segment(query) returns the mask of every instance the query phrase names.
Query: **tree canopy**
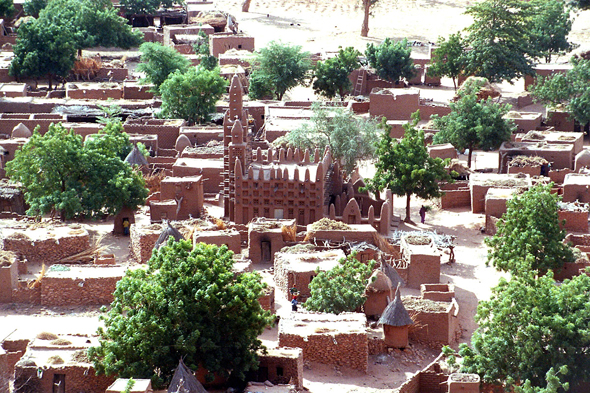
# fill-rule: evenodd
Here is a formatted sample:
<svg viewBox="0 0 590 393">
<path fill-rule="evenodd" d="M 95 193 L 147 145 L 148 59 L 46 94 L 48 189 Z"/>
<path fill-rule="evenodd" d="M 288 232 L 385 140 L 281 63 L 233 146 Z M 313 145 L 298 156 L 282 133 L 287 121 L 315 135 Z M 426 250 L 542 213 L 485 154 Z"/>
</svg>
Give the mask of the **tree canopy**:
<svg viewBox="0 0 590 393">
<path fill-rule="evenodd" d="M 378 126 L 375 121 L 354 116 L 352 112 L 342 108 L 329 108 L 323 107 L 315 102 L 312 106 L 313 114 L 309 123 L 305 123 L 300 127 L 287 134 L 286 139 L 292 145 L 301 149 L 312 149 L 319 148 L 322 152 L 326 146 L 330 146 L 332 157 L 339 162 L 346 173 L 351 173 L 355 168 L 359 160 L 373 158 L 375 153 L 374 141 L 378 138 Z"/>
<path fill-rule="evenodd" d="M 492 237 L 485 240 L 489 248 L 488 259 L 498 270 L 508 271 L 515 275 L 532 270 L 542 272 L 552 269 L 560 269 L 565 262 L 572 262 L 574 258 L 571 247 L 563 243 L 565 236 L 565 231 L 560 228 L 558 216 L 558 203 L 560 199 L 558 195 L 551 193 L 551 185 L 537 185 L 527 191 L 514 197 L 507 201 L 507 211 L 497 223 L 497 233 Z M 528 265 L 529 261 L 532 265 Z"/>
<path fill-rule="evenodd" d="M 510 140 L 512 132 L 516 127 L 512 120 L 503 118 L 510 109 L 510 105 L 497 103 L 491 98 L 484 100 L 478 99 L 477 93 L 486 80 L 471 79 L 474 83 L 465 82 L 458 92 L 458 101 L 450 103 L 451 113 L 442 117 L 434 115 L 430 118 L 433 120 L 435 129 L 441 130 L 434 137 L 434 143 L 450 143 L 459 150 L 469 149 L 468 160 L 468 166 L 471 165 L 472 154 L 474 149 L 493 150 L 499 148 L 502 142 Z"/>
<path fill-rule="evenodd" d="M 298 85 L 306 82 L 308 72 L 311 68 L 310 53 L 301 51 L 301 46 L 282 43 L 275 41 L 271 41 L 266 47 L 261 49 L 255 56 L 252 66 L 252 73 L 250 78 L 249 97 L 253 99 L 258 99 L 269 96 L 275 96 L 277 100 L 281 100 L 286 92 L 292 88 Z"/>
<path fill-rule="evenodd" d="M 529 14 L 522 0 L 485 0 L 469 7 L 465 13 L 473 17 L 474 23 L 466 29 L 468 33 L 466 40 L 471 45 L 465 56 L 466 74 L 485 77 L 492 82 L 509 81 L 532 73 L 532 59 L 526 55 L 531 52 L 531 43 L 526 34 L 529 27 L 527 23 Z"/>
<path fill-rule="evenodd" d="M 479 302 L 475 319 L 479 326 L 471 338 L 471 347 L 461 344 L 460 354 L 464 357 L 461 372 L 478 373 L 485 382 L 504 385 L 507 392 L 516 385 L 523 385 L 516 391 L 528 393 L 538 392 L 557 393 L 562 382 L 588 381 L 588 369 L 590 362 L 587 352 L 590 342 L 588 331 L 590 324 L 590 310 L 587 303 L 590 292 L 590 278 L 583 273 L 557 286 L 550 273 L 536 279 L 533 272 L 529 271 L 506 281 L 503 277 L 493 291 L 490 300 Z M 527 259 L 533 259 L 533 255 L 528 255 Z"/>
<path fill-rule="evenodd" d="M 30 208 L 26 213 L 34 215 L 59 212 L 61 219 L 68 219 L 76 217 L 94 217 L 118 213 L 124 206 L 134 208 L 144 203 L 147 196 L 147 190 L 142 176 L 117 156 L 120 146 L 113 150 L 101 148 L 95 143 L 84 144 L 81 137 L 66 129 L 60 124 L 52 124 L 43 136 L 36 129 L 31 138 L 21 149 L 16 151 L 15 158 L 6 164 L 6 172 L 10 179 L 21 183 L 24 189 L 24 197 Z M 109 145 L 115 147 L 116 141 L 110 140 Z M 104 138 L 115 138 L 108 134 L 104 134 Z"/>
<path fill-rule="evenodd" d="M 381 44 L 375 45 L 372 43 L 368 44 L 365 53 L 368 61 L 371 67 L 375 68 L 379 77 L 394 83 L 398 82 L 401 78 L 410 79 L 415 76 L 415 70 L 413 61 L 410 56 L 411 54 L 411 47 L 409 47 L 406 39 L 396 42 L 392 41 L 390 38 L 386 38 Z"/>
<path fill-rule="evenodd" d="M 424 142 L 424 131 L 416 128 L 420 118 L 419 111 L 412 115 L 413 122 L 404 125 L 405 135 L 399 142 L 390 136 L 391 126 L 387 125 L 384 118 L 381 124 L 384 131 L 378 143 L 376 152 L 377 158 L 375 176 L 371 179 L 367 179 L 367 188 L 374 191 L 391 190 L 394 195 L 406 196 L 406 222 L 411 222 L 410 213 L 410 201 L 412 194 L 424 199 L 441 196 L 439 181 L 452 181 L 451 177 L 446 170 L 443 159 L 430 157 Z"/>
<path fill-rule="evenodd" d="M 191 370 L 202 367 L 210 373 L 229 374 L 241 380 L 245 379 L 245 373 L 257 367 L 257 351 L 263 347 L 258 337 L 271 322 L 271 314 L 261 308 L 257 299 L 263 295 L 264 286 L 258 273 L 233 274 L 233 252 L 224 247 L 200 243 L 193 246 L 190 241 L 169 239 L 167 244 L 154 251 L 146 269 L 129 269 L 118 285 L 109 311 L 100 318 L 104 321 L 104 328 L 99 328 L 100 346 L 91 348 L 88 354 L 95 365 L 97 372 L 122 377 L 151 378 L 156 387 L 168 384 L 180 357 Z"/>
<path fill-rule="evenodd" d="M 30 16 L 37 17 L 42 9 L 44 9 L 47 5 L 48 0 L 28 0 L 24 2 L 23 7 L 25 14 Z"/>
<path fill-rule="evenodd" d="M 366 299 L 364 292 L 376 262 L 370 260 L 368 264 L 356 260 L 356 256 L 352 254 L 344 258 L 342 258 L 337 266 L 327 271 L 323 272 L 317 268 L 316 272 L 317 276 L 309 284 L 311 295 L 306 301 L 304 305 L 307 310 L 339 314 L 343 312 L 353 312 L 359 308 L 365 303 Z"/>
<path fill-rule="evenodd" d="M 181 118 L 186 120 L 191 124 L 206 122 L 210 118 L 210 114 L 215 112 L 215 105 L 225 92 L 227 83 L 219 74 L 219 68 L 209 70 L 201 66 L 190 69 L 184 73 L 177 71 L 170 76 L 161 84 L 160 89 L 162 101 L 161 116 L 171 118 Z"/>
<path fill-rule="evenodd" d="M 52 80 L 57 77 L 65 78 L 73 67 L 76 52 L 75 43 L 66 27 L 59 25 L 43 23 L 40 19 L 33 19 L 22 24 L 18 30 L 18 39 L 13 48 L 14 56 L 9 69 L 10 74 L 17 77 L 31 77 L 35 78 L 48 77 L 50 90 L 52 87 Z"/>
<path fill-rule="evenodd" d="M 173 48 L 165 46 L 159 43 L 144 42 L 139 48 L 141 55 L 140 59 L 141 63 L 137 66 L 137 70 L 147 75 L 143 81 L 154 85 L 154 93 L 159 94 L 161 84 L 172 74 L 176 71 L 183 73 L 189 69 L 190 65 L 190 61 Z"/>
<path fill-rule="evenodd" d="M 126 20 L 118 15 L 110 0 L 50 0 L 45 7 L 39 13 L 39 19 L 42 23 L 63 26 L 67 29 L 75 43 L 75 48 L 80 51 L 85 48 L 98 46 L 128 48 L 136 46 L 143 42 L 142 32 L 134 32 Z"/>
<path fill-rule="evenodd" d="M 10 18 L 14 15 L 15 11 L 13 0 L 0 0 L 0 17 L 9 18 Z"/>
<path fill-rule="evenodd" d="M 457 87 L 457 78 L 464 73 L 465 65 L 465 43 L 460 33 L 450 34 L 447 41 L 444 37 L 439 37 L 434 51 L 432 56 L 431 65 L 428 69 L 428 74 L 437 77 L 451 77 L 456 91 Z"/>
<path fill-rule="evenodd" d="M 563 0 L 536 0 L 531 3 L 531 21 L 528 33 L 531 35 L 531 42 L 533 49 L 531 54 L 534 58 L 543 57 L 547 63 L 550 63 L 554 55 L 563 54 L 572 50 L 574 46 L 567 40 L 572 27 L 572 20 L 570 17 L 570 9 L 567 8 Z"/>
<path fill-rule="evenodd" d="M 349 77 L 351 72 L 360 67 L 359 57 L 361 53 L 352 47 L 348 47 L 345 49 L 340 48 L 337 56 L 326 60 L 327 61 L 317 63 L 314 72 L 315 79 L 313 83 L 314 92 L 327 98 L 332 99 L 338 95 L 343 98 L 346 91 L 351 89 L 351 85 Z"/>
<path fill-rule="evenodd" d="M 550 77 L 546 78 L 539 77 L 536 84 L 531 89 L 532 95 L 536 101 L 555 106 L 563 104 L 572 117 L 582 125 L 590 123 L 590 60 L 576 59 L 572 59 L 573 68 L 565 74 L 558 73 Z"/>
<path fill-rule="evenodd" d="M 123 8 L 124 7 L 126 15 L 132 15 L 151 14 L 158 10 L 160 7 L 167 8 L 171 8 L 176 1 L 174 0 L 120 0 L 120 3 Z M 182 0 L 177 3 L 185 3 Z"/>
</svg>

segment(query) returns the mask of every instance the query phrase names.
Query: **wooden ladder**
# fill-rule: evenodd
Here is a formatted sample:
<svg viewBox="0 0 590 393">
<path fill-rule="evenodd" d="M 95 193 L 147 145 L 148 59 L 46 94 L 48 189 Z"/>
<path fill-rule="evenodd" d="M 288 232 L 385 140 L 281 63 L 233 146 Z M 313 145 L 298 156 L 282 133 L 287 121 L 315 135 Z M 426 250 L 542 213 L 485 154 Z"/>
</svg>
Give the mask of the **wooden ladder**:
<svg viewBox="0 0 590 393">
<path fill-rule="evenodd" d="M 354 96 L 360 95 L 362 91 L 362 86 L 364 81 L 365 73 L 366 72 L 364 69 L 360 69 L 359 72 L 355 86 L 353 93 Z"/>
</svg>

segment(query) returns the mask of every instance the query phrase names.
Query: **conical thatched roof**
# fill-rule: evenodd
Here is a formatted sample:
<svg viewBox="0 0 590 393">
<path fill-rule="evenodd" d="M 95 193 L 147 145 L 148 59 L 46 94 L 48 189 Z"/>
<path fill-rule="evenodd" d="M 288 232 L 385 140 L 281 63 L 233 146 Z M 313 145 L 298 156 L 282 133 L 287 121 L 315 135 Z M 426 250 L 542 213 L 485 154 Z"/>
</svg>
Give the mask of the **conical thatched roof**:
<svg viewBox="0 0 590 393">
<path fill-rule="evenodd" d="M 148 162 L 144 155 L 141 152 L 137 146 L 135 145 L 132 150 L 127 156 L 124 161 L 133 166 L 134 165 L 140 165 L 138 166 L 144 165 L 148 166 Z"/>
<path fill-rule="evenodd" d="M 391 266 L 387 263 L 382 261 L 381 265 L 381 269 L 387 276 L 390 280 L 392 285 L 392 288 L 397 288 L 399 284 L 400 285 L 405 285 L 404 281 L 403 280 L 399 275 L 395 268 Z"/>
<path fill-rule="evenodd" d="M 160 246 L 167 243 L 169 237 L 173 237 L 176 241 L 182 240 L 186 240 L 185 239 L 181 233 L 175 228 L 171 226 L 169 222 L 168 221 L 166 229 L 161 233 L 156 242 L 154 246 L 155 249 L 159 249 Z"/>
<path fill-rule="evenodd" d="M 381 270 L 376 270 L 369 279 L 369 282 L 366 288 L 366 291 L 379 292 L 390 291 L 393 287 L 391 281 L 384 272 L 380 271 Z"/>
<path fill-rule="evenodd" d="M 182 359 L 180 359 L 179 364 L 175 371 L 170 384 L 168 388 L 167 393 L 208 393 L 202 385 L 184 363 Z"/>
<path fill-rule="evenodd" d="M 399 327 L 403 326 L 412 325 L 413 321 L 405 308 L 401 299 L 400 290 L 401 285 L 398 285 L 394 301 L 390 302 L 383 312 L 383 313 L 378 323 L 380 324 Z"/>
</svg>

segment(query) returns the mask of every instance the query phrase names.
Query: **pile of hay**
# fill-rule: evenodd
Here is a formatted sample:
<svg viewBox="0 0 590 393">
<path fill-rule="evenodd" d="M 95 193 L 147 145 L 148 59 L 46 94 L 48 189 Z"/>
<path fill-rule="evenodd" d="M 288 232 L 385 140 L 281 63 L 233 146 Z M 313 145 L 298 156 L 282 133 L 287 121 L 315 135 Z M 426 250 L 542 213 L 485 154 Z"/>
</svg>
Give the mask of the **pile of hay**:
<svg viewBox="0 0 590 393">
<path fill-rule="evenodd" d="M 353 229 L 349 225 L 342 222 L 337 221 L 327 218 L 323 218 L 310 225 L 311 230 L 315 231 L 324 230 L 342 230 L 347 231 Z"/>
<path fill-rule="evenodd" d="M 49 332 L 40 332 L 36 337 L 37 339 L 46 340 L 55 340 L 59 338 L 57 335 Z"/>
<path fill-rule="evenodd" d="M 510 167 L 521 167 L 540 166 L 550 164 L 547 160 L 541 157 L 537 156 L 516 156 L 512 158 L 509 164 Z"/>
<path fill-rule="evenodd" d="M 0 250 L 0 267 L 7 267 L 12 265 L 12 264 L 16 259 L 16 255 L 14 252 L 10 251 Z"/>
<path fill-rule="evenodd" d="M 60 338 L 58 338 L 51 341 L 50 344 L 53 345 L 64 346 L 73 344 L 72 343 L 72 342 L 66 339 Z"/>
</svg>

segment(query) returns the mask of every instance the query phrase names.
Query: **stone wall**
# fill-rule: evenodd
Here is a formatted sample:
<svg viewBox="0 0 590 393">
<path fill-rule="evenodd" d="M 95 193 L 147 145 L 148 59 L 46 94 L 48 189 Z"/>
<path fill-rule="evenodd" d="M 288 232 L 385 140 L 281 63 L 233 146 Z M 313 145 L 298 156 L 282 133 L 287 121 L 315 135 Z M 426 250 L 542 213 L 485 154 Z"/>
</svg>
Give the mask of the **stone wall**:
<svg viewBox="0 0 590 393">
<path fill-rule="evenodd" d="M 299 348 L 272 348 L 267 350 L 267 354 L 259 354 L 258 382 L 263 382 L 268 380 L 274 384 L 293 384 L 300 390 L 303 386 L 303 351 Z"/>
<path fill-rule="evenodd" d="M 109 270 L 115 270 L 118 272 L 113 275 L 100 277 L 85 277 L 51 276 L 51 273 L 44 277 L 41 283 L 41 305 L 46 306 L 77 306 L 100 305 L 109 305 L 113 300 L 113 292 L 115 291 L 117 282 L 123 277 L 122 269 L 101 267 L 99 268 L 90 267 L 83 270 L 91 269 L 96 271 L 96 274 L 104 274 Z"/>
<path fill-rule="evenodd" d="M 275 313 L 275 287 L 271 286 L 269 286 L 264 290 L 264 294 L 258 300 L 261 306 L 264 310 L 269 311 L 273 314 Z"/>
<path fill-rule="evenodd" d="M 423 369 L 413 375 L 402 384 L 399 388 L 395 390 L 395 393 L 419 393 L 423 392 L 434 393 L 447 393 L 447 383 L 446 385 L 447 376 L 443 374 L 439 363 L 443 355 L 441 353 L 437 358 Z"/>
<path fill-rule="evenodd" d="M 139 227 L 134 224 L 130 226 L 131 256 L 139 263 L 147 263 L 151 257 L 154 246 L 161 232 L 161 229 L 153 230 Z"/>
<path fill-rule="evenodd" d="M 282 318 L 279 325 L 279 346 L 302 348 L 304 360 L 309 361 L 315 361 L 321 363 L 348 367 L 367 372 L 368 362 L 368 340 L 365 326 L 366 320 L 364 314 L 344 313 L 339 315 L 323 314 L 307 314 L 297 313 L 289 319 Z"/>
<path fill-rule="evenodd" d="M 2 232 L 2 237 L 0 241 L 4 250 L 11 251 L 33 263 L 44 263 L 48 265 L 88 249 L 90 245 L 88 232 L 83 229 L 74 229 L 65 227 L 59 227 L 52 230 L 45 231 L 42 229 L 21 231 L 21 230 L 10 232 L 6 230 Z"/>
</svg>

